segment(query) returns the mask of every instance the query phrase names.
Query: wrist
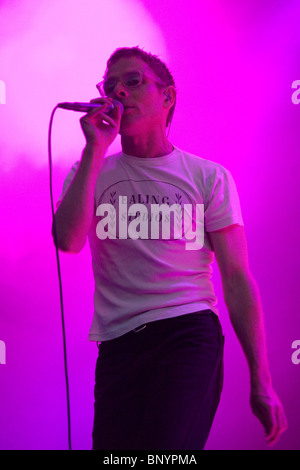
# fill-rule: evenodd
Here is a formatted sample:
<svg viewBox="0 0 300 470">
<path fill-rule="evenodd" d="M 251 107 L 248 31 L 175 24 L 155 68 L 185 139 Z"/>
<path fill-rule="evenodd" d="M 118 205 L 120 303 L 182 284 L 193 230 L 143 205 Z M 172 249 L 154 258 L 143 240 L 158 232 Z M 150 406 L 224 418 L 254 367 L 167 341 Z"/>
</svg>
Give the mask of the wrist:
<svg viewBox="0 0 300 470">
<path fill-rule="evenodd" d="M 94 142 L 96 143 L 91 142 L 87 142 L 84 148 L 82 157 L 96 158 L 103 157 L 106 151 L 106 147 L 105 149 L 101 144 Z"/>
<path fill-rule="evenodd" d="M 87 143 L 85 147 L 84 148 L 81 159 L 81 165 L 90 167 L 92 169 L 96 169 L 94 170 L 98 172 L 105 154 L 105 150 L 100 146 L 96 144 Z"/>
<path fill-rule="evenodd" d="M 263 373 L 258 374 L 256 373 L 251 375 L 250 381 L 251 393 L 251 394 L 255 395 L 268 396 L 269 392 L 272 388 L 272 380 L 270 375 L 268 371 Z"/>
</svg>

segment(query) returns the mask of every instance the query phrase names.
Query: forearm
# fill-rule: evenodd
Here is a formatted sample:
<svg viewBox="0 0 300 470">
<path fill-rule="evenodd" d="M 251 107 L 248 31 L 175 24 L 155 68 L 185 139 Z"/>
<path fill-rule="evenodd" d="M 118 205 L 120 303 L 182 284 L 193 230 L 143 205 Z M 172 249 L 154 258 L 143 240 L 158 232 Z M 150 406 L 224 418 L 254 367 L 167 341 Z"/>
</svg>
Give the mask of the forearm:
<svg viewBox="0 0 300 470">
<path fill-rule="evenodd" d="M 83 152 L 81 161 L 76 174 L 55 214 L 56 244 L 61 251 L 74 252 L 78 252 L 83 248 L 91 224 L 94 211 L 94 194 L 96 182 L 103 157 L 101 151 L 87 146 Z"/>
<path fill-rule="evenodd" d="M 229 281 L 223 282 L 224 296 L 231 322 L 245 355 L 249 367 L 252 393 L 265 393 L 271 385 L 271 378 L 268 364 L 266 343 L 263 318 L 263 313 L 259 291 L 255 281 L 250 274 L 240 273 L 235 276 Z"/>
<path fill-rule="evenodd" d="M 86 146 L 83 152 L 81 161 L 77 172 L 56 212 L 54 219 L 55 224 L 54 240 L 58 248 L 63 251 L 74 252 L 79 252 L 84 246 L 91 224 L 94 212 L 94 198 L 95 188 L 98 176 L 106 150 L 116 137 L 119 131 L 122 113 L 120 106 L 114 106 L 109 116 L 105 112 L 112 102 L 112 98 L 99 98 L 90 102 L 103 105 L 99 108 L 96 108 L 83 116 L 80 120 L 81 126 L 86 139 Z"/>
</svg>

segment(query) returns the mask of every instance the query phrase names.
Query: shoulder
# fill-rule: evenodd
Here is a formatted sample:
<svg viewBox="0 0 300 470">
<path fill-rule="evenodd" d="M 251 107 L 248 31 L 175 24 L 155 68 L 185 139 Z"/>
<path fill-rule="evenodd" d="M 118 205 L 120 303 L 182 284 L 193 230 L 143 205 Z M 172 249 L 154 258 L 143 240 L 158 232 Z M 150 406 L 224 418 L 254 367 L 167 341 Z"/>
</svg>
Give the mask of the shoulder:
<svg viewBox="0 0 300 470">
<path fill-rule="evenodd" d="M 220 163 L 215 161 L 210 160 L 201 156 L 188 152 L 175 147 L 178 153 L 179 158 L 181 158 L 184 164 L 190 168 L 194 175 L 196 174 L 199 175 L 206 187 L 210 187 L 215 185 L 218 182 L 226 180 L 232 182 L 232 175 L 230 171 L 224 166 Z"/>
<path fill-rule="evenodd" d="M 202 156 L 191 153 L 184 150 L 178 149 L 180 148 L 175 147 L 176 150 L 183 160 L 192 165 L 196 167 L 197 167 L 203 171 L 210 172 L 226 172 L 229 170 L 228 169 L 218 162 L 207 159 Z"/>
</svg>

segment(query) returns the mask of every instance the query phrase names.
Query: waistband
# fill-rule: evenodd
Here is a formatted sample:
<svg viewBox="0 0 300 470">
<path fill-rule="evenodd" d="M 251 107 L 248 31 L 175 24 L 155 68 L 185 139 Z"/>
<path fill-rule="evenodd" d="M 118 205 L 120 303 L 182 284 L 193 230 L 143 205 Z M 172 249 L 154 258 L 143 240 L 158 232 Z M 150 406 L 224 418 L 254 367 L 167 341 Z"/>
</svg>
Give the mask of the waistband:
<svg viewBox="0 0 300 470">
<path fill-rule="evenodd" d="M 202 318 L 206 316 L 214 318 L 215 322 L 219 323 L 219 319 L 217 315 L 210 309 L 198 311 L 172 317 L 160 319 L 150 322 L 143 324 L 124 334 L 115 338 L 109 340 L 105 340 L 100 342 L 97 342 L 97 346 L 102 343 L 105 344 L 119 343 L 121 340 L 121 342 L 127 338 L 133 337 L 144 331 L 151 331 L 152 328 L 154 331 L 157 326 L 161 326 L 163 327 L 169 324 L 186 320 L 196 318 Z"/>
</svg>

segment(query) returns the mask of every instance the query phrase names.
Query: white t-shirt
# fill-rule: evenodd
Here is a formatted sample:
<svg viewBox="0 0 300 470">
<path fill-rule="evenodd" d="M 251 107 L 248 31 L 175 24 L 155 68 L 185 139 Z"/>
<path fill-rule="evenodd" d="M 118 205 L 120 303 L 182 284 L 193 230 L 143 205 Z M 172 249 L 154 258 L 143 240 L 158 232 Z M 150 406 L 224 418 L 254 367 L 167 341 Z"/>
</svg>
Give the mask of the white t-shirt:
<svg viewBox="0 0 300 470">
<path fill-rule="evenodd" d="M 235 184 L 230 172 L 221 165 L 175 148 L 173 152 L 163 157 L 141 158 L 119 153 L 105 158 L 98 177 L 95 192 L 95 213 L 88 237 L 91 251 L 93 271 L 95 280 L 94 314 L 89 336 L 91 341 L 103 341 L 113 339 L 149 322 L 208 309 L 218 314 L 217 300 L 211 280 L 213 252 L 207 233 L 235 224 L 243 225 L 239 200 Z M 61 199 L 65 193 L 78 168 L 78 161 L 66 178 Z M 196 220 L 202 230 L 201 242 L 196 245 Z M 187 216 L 185 225 L 185 213 L 193 215 L 193 220 Z M 185 210 L 192 207 L 192 213 Z"/>
</svg>

